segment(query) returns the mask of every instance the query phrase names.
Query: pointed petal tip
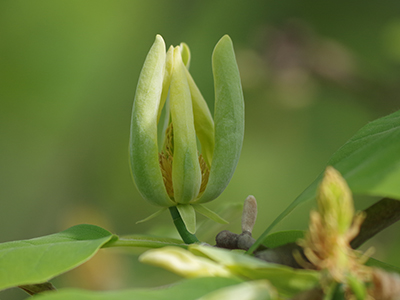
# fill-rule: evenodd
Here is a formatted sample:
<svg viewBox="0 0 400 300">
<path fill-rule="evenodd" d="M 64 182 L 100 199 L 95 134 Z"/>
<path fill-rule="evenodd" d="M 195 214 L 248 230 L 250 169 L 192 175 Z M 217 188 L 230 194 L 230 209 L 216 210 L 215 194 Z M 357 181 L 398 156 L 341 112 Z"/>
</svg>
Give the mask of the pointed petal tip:
<svg viewBox="0 0 400 300">
<path fill-rule="evenodd" d="M 230 43 L 228 44 L 233 44 L 232 40 L 228 34 L 225 34 L 225 35 L 221 37 L 216 46 L 216 47 L 221 44 Z"/>
<path fill-rule="evenodd" d="M 166 52 L 165 49 L 166 47 L 165 42 L 162 36 L 158 34 L 157 33 L 154 43 L 154 45 L 161 44 L 164 50 L 164 52 Z"/>
<path fill-rule="evenodd" d="M 158 40 L 164 42 L 164 41 L 163 37 L 159 34 L 157 34 L 155 40 Z"/>
</svg>

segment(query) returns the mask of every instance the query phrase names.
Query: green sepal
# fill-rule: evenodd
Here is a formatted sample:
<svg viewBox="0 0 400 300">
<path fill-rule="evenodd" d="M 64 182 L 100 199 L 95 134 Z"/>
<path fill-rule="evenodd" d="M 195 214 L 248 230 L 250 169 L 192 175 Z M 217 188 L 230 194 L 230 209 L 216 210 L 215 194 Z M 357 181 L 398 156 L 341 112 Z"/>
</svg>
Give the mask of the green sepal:
<svg viewBox="0 0 400 300">
<path fill-rule="evenodd" d="M 195 202 L 202 203 L 207 202 L 216 198 L 221 194 L 228 184 L 233 174 L 239 159 L 243 141 L 244 131 L 244 102 L 239 72 L 235 56 L 232 42 L 229 36 L 225 35 L 217 44 L 214 50 L 212 58 L 212 63 L 214 78 L 215 100 L 214 118 L 215 130 L 215 144 L 208 184 L 202 196 Z"/>
<path fill-rule="evenodd" d="M 137 221 L 136 224 L 140 224 L 141 223 L 146 222 L 158 216 L 159 215 L 163 212 L 167 210 L 167 207 L 163 208 L 162 208 L 158 210 L 154 213 L 144 219 Z"/>
<path fill-rule="evenodd" d="M 198 159 L 196 139 L 192 104 L 190 91 L 186 76 L 186 68 L 183 63 L 179 47 L 176 47 L 174 51 L 174 65 L 170 91 L 170 108 L 174 134 L 174 153 L 172 171 L 172 179 L 174 191 L 174 200 L 178 203 L 185 204 L 196 198 L 200 190 L 201 178 L 201 172 Z"/>
<path fill-rule="evenodd" d="M 188 204 L 185 204 L 181 205 L 177 205 L 176 207 L 189 233 L 194 234 L 196 231 L 196 218 L 195 211 L 192 205 Z"/>
<path fill-rule="evenodd" d="M 196 204 L 192 206 L 195 210 L 196 211 L 210 219 L 218 223 L 223 224 L 228 224 L 229 222 L 224 219 L 216 213 L 203 205 L 200 204 Z"/>
<path fill-rule="evenodd" d="M 130 159 L 132 175 L 135 183 L 142 196 L 149 202 L 155 205 L 167 207 L 175 204 L 169 197 L 165 188 L 159 164 L 158 153 L 157 130 L 157 120 L 165 69 L 165 44 L 161 36 L 157 34 L 156 39 L 147 56 L 140 75 L 138 83 L 132 112 L 130 142 Z"/>
</svg>

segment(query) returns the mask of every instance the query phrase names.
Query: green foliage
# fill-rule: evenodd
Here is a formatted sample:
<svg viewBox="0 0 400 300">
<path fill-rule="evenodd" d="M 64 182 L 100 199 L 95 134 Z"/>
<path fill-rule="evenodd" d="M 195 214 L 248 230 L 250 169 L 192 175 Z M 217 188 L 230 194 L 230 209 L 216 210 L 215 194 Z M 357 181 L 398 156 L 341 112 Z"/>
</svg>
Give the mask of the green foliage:
<svg viewBox="0 0 400 300">
<path fill-rule="evenodd" d="M 0 277 L 0 289 L 4 289 L 21 285 L 40 283 L 47 281 L 52 278 L 74 268 L 90 259 L 99 249 L 114 236 L 106 230 L 96 226 L 90 225 L 77 225 L 59 233 L 33 239 L 27 240 L 9 242 L 0 244 L 0 264 L 1 268 Z"/>
<path fill-rule="evenodd" d="M 3 145 L 14 145 L 3 153 L 3 163 L 6 176 L 17 174 L 11 183 L 1 189 L 6 195 L 18 187 L 17 198 L 42 198 L 43 192 L 51 186 L 59 186 L 52 181 L 54 169 L 51 165 L 56 165 L 60 168 L 71 167 L 66 172 L 67 176 L 62 177 L 64 191 L 68 190 L 64 198 L 70 200 L 80 188 L 79 184 L 85 187 L 84 191 L 90 194 L 95 190 L 99 197 L 97 203 L 104 203 L 108 209 L 110 199 L 125 198 L 132 200 L 130 183 L 123 185 L 121 181 L 125 163 L 118 169 L 116 161 L 123 151 L 110 151 L 117 143 L 124 151 L 126 146 L 123 122 L 104 122 L 105 119 L 119 120 L 126 111 L 128 104 L 109 105 L 109 98 L 120 97 L 129 103 L 131 94 L 131 68 L 120 68 L 127 64 L 127 57 L 133 57 L 142 52 L 140 48 L 143 43 L 137 41 L 151 32 L 163 30 L 176 33 L 176 28 L 170 27 L 165 20 L 177 19 L 183 16 L 183 20 L 194 19 L 201 30 L 194 30 L 194 34 L 190 38 L 200 46 L 197 50 L 206 50 L 211 42 L 204 39 L 202 35 L 210 35 L 214 39 L 233 24 L 241 31 L 235 33 L 238 37 L 245 36 L 250 38 L 240 40 L 242 59 L 238 62 L 246 66 L 247 80 L 250 87 L 246 92 L 250 99 L 248 112 L 258 112 L 265 120 L 264 125 L 257 121 L 246 125 L 249 132 L 258 138 L 248 139 L 248 148 L 261 148 L 263 157 L 254 154 L 257 164 L 264 168 L 263 161 L 272 154 L 280 153 L 281 149 L 289 150 L 288 156 L 296 157 L 297 162 L 302 160 L 297 157 L 299 147 L 306 153 L 304 166 L 300 163 L 294 167 L 303 166 L 312 171 L 311 162 L 306 159 L 316 154 L 310 149 L 317 145 L 331 144 L 335 146 L 335 142 L 346 135 L 348 127 L 339 124 L 342 120 L 335 114 L 331 114 L 330 108 L 343 110 L 343 106 L 331 103 L 346 103 L 345 109 L 351 107 L 347 115 L 356 127 L 362 116 L 374 112 L 371 108 L 364 108 L 369 105 L 374 107 L 383 105 L 375 114 L 380 114 L 398 105 L 396 99 L 390 107 L 390 94 L 397 94 L 397 90 L 384 89 L 396 84 L 398 70 L 391 60 L 379 52 L 383 49 L 390 52 L 391 57 L 398 61 L 399 49 L 396 45 L 398 33 L 398 17 L 395 13 L 390 17 L 395 5 L 388 2 L 377 15 L 373 5 L 369 4 L 359 7 L 355 4 L 351 7 L 363 10 L 355 18 L 350 9 L 337 9 L 329 5 L 324 8 L 326 12 L 322 15 L 319 8 L 310 0 L 299 5 L 292 1 L 289 5 L 274 5 L 265 10 L 270 3 L 263 5 L 261 1 L 254 4 L 245 3 L 231 10 L 238 14 L 231 18 L 218 18 L 219 14 L 227 12 L 225 3 L 204 3 L 213 9 L 195 9 L 199 16 L 191 19 L 192 7 L 175 9 L 169 4 L 155 6 L 143 3 L 132 5 L 128 9 L 123 5 L 116 8 L 111 5 L 99 6 L 93 14 L 87 14 L 93 8 L 89 5 L 78 10 L 73 4 L 55 4 L 48 1 L 50 5 L 45 10 L 38 4 L 17 7 L 5 2 L 4 7 L 7 12 L 2 20 L 6 42 L 3 47 L 5 62 L 3 78 L 7 84 L 1 89 L 3 106 L 1 122 L 10 129 L 2 132 Z M 119 238 L 104 229 L 90 225 L 79 225 L 57 234 L 30 240 L 11 242 L 0 244 L 0 285 L 1 289 L 24 284 L 32 284 L 45 281 L 77 266 L 91 258 L 99 248 L 118 247 L 133 247 L 162 248 L 166 246 L 175 246 L 186 249 L 188 245 L 177 239 L 152 237 L 144 235 L 132 235 Z M 355 194 L 395 198 L 400 200 L 400 156 L 400 131 L 400 111 L 368 124 L 333 155 L 327 165 L 332 165 L 342 173 Z M 313 91 L 289 85 L 289 89 L 306 95 L 308 103 L 317 104 L 308 106 L 294 97 L 294 101 L 286 107 L 279 95 L 267 104 L 263 95 L 270 95 L 269 86 L 261 77 L 268 73 L 268 80 L 280 82 L 274 72 L 280 74 L 280 65 L 275 65 L 276 70 L 263 70 L 268 63 L 264 58 L 264 48 L 260 53 L 244 46 L 251 39 L 256 40 L 256 46 L 266 42 L 253 37 L 256 31 L 262 36 L 266 27 L 277 35 L 277 40 L 286 40 L 295 53 L 303 53 L 307 62 L 316 63 L 307 54 L 307 48 L 316 51 L 314 57 L 322 57 L 324 53 L 319 53 L 315 46 L 319 44 L 326 46 L 325 51 L 335 54 L 335 50 L 339 50 L 340 62 L 346 62 L 346 54 L 348 50 L 358 55 L 357 62 L 361 62 L 363 74 L 351 71 L 347 73 L 347 68 L 351 70 L 352 59 L 342 65 L 351 65 L 338 70 L 339 76 L 332 81 L 339 85 L 339 89 L 350 89 L 349 93 L 341 91 L 336 95 L 322 86 L 317 85 L 311 78 L 321 65 L 317 65 L 311 72 L 300 63 L 288 71 L 301 74 L 300 86 L 310 85 L 314 88 L 323 90 L 321 98 L 328 96 L 328 110 L 319 108 L 319 103 L 314 102 L 318 96 L 313 95 Z M 210 293 L 222 295 L 222 289 L 242 286 L 243 282 L 236 279 L 220 278 L 202 278 L 186 280 L 167 288 L 154 290 L 146 289 L 109 292 L 94 292 L 71 289 L 61 289 L 57 292 L 46 293 L 35 297 L 41 299 L 130 299 L 134 298 L 147 299 L 196 299 L 204 296 L 204 299 L 214 299 Z M 264 264 L 240 253 L 223 251 L 224 255 L 209 254 L 217 250 L 210 248 L 210 252 L 206 256 L 226 266 L 236 273 L 251 280 L 268 278 L 280 291 L 288 291 L 292 294 L 313 285 L 315 272 L 298 271 L 285 267 Z M 292 230 L 267 235 L 273 227 L 299 205 L 313 199 L 321 176 L 319 176 L 272 224 L 260 238 L 258 242 L 272 248 L 293 242 L 304 235 L 302 231 Z M 309 36 L 302 31 L 301 26 L 295 26 L 300 31 L 298 36 L 289 28 L 274 28 L 273 19 L 283 23 L 288 12 L 286 7 L 290 7 L 289 16 L 297 10 L 305 21 L 304 25 L 313 28 L 319 23 L 324 25 L 316 31 L 333 40 L 327 41 L 316 35 Z M 286 176 L 293 164 L 287 163 L 288 167 L 283 166 L 287 156 L 268 158 L 276 164 L 269 171 L 279 180 L 282 175 Z M 312 131 L 319 131 L 320 121 L 328 116 L 333 116 L 335 122 L 325 123 L 326 128 L 332 127 L 335 137 L 321 130 L 322 134 L 314 136 L 312 142 L 306 138 L 309 132 L 302 129 L 309 126 Z M 265 128 L 279 128 L 278 139 L 283 141 L 281 148 L 271 144 Z M 148 10 L 151 14 L 150 22 L 142 26 L 125 26 L 133 19 L 142 20 L 142 13 Z M 384 36 L 391 45 L 390 49 L 386 49 L 379 43 L 370 43 L 371 37 L 380 37 L 386 28 L 391 30 Z M 30 208 L 43 206 L 44 201 L 43 202 L 31 201 L 25 203 L 25 210 L 18 211 L 23 220 L 30 212 Z M 399 269 L 370 258 L 366 264 L 399 273 Z M 254 176 L 242 175 L 238 182 L 244 181 L 248 178 L 261 178 L 264 183 L 272 178 L 267 178 L 257 170 L 250 169 Z M 137 217 L 136 212 L 127 212 L 123 209 L 113 208 L 115 212 L 108 215 L 120 216 L 124 213 L 132 219 Z M 344 299 L 343 287 L 338 285 L 332 292 L 331 299 Z M 372 30 L 363 31 L 368 33 L 352 35 L 353 28 L 368 28 L 372 16 L 374 20 Z M 181 44 L 184 50 L 182 57 L 187 67 L 190 61 L 190 54 L 186 45 Z M 238 77 L 236 73 L 221 67 L 219 76 Z M 194 231 L 193 210 L 186 214 L 190 231 Z M 69 154 L 77 151 L 74 145 L 91 150 L 81 156 Z M 236 165 L 237 159 L 234 154 L 220 151 L 221 157 L 226 157 Z M 215 220 L 222 220 L 198 205 L 196 211 L 201 212 Z M 38 166 L 47 171 L 43 177 L 32 179 Z M 364 94 L 368 94 L 361 104 L 357 103 L 357 95 L 359 86 Z M 133 44 L 127 47 L 125 35 L 132 34 L 133 30 L 138 30 L 134 34 Z M 14 218 L 15 214 L 3 209 L 4 213 L 1 219 Z M 113 133 L 111 139 L 106 140 L 108 131 L 121 132 L 119 140 Z M 193 34 L 192 23 L 188 22 L 184 31 Z M 292 120 L 294 108 L 303 120 Z M 243 129 L 239 123 L 236 141 L 240 140 Z M 255 24 L 261 24 L 261 27 L 252 32 L 248 29 Z M 338 26 L 333 21 L 338 15 L 343 26 Z M 101 184 L 103 189 L 97 190 L 92 186 L 99 186 L 98 181 L 109 184 Z M 281 197 L 285 197 L 285 191 L 280 191 L 280 187 L 275 187 Z M 237 106 L 233 107 L 239 114 L 243 114 L 242 108 Z M 267 40 L 278 49 L 280 45 L 273 40 Z M 349 78 L 354 80 L 356 88 L 351 87 L 352 83 L 348 84 Z M 332 58 L 332 64 L 328 64 L 328 70 L 338 61 Z M 329 80 L 322 71 L 319 79 Z M 275 197 L 267 184 L 268 196 Z M 171 204 L 167 199 L 157 199 L 162 203 Z M 316 40 L 317 44 L 307 44 L 306 40 Z M 211 89 L 204 89 L 206 96 L 211 95 Z M 211 190 L 211 184 L 209 194 L 217 194 L 217 189 Z M 116 70 L 109 70 L 109 65 L 116 65 Z M 382 82 L 374 81 L 379 76 L 384 78 Z M 225 114 L 221 109 L 218 117 L 223 118 Z M 382 101 L 382 95 L 388 96 L 388 101 Z M 254 299 L 269 299 L 269 291 L 263 298 Z M 63 70 L 63 76 L 53 76 Z M 224 176 L 229 177 L 230 170 L 225 171 Z M 204 69 L 203 63 L 193 62 Z M 327 42 L 333 42 L 334 47 L 330 48 Z M 54 189 L 53 193 L 59 195 L 59 189 Z M 222 126 L 220 137 L 225 137 Z M 316 143 L 317 138 L 321 138 L 324 142 Z M 139 69 L 139 63 L 133 63 L 134 67 Z M 129 84 L 124 84 L 125 78 L 129 78 Z M 23 181 L 26 187 L 18 189 Z M 293 33 L 295 43 L 289 39 Z M 298 137 L 302 142 L 292 142 Z M 63 206 L 57 201 L 53 206 Z M 98 149 L 95 156 L 91 149 Z M 260 139 L 258 133 L 263 133 L 263 139 Z M 24 176 L 20 176 L 20 170 L 24 170 Z M 63 154 L 51 156 L 58 151 Z M 44 28 L 45 36 L 39 33 Z M 232 195 L 236 195 L 237 190 L 233 189 Z M 231 148 L 237 148 L 242 146 L 237 144 Z M 138 14 L 132 19 L 132 12 Z M 279 206 L 276 201 L 270 205 Z M 60 28 L 59 19 L 64 23 Z M 81 13 L 85 13 L 85 18 L 81 18 Z M 271 151 L 275 146 L 279 151 Z M 346 27 L 345 34 L 340 31 Z M 106 160 L 113 167 L 107 166 Z M 220 178 L 219 173 L 213 177 Z M 339 126 L 328 126 L 335 123 Z M 120 40 L 115 36 L 123 36 Z M 372 87 L 364 87 L 370 83 Z M 309 141 L 311 145 L 304 147 Z M 116 50 L 121 51 L 115 56 Z M 368 65 L 365 60 L 373 63 Z M 251 93 L 257 96 L 251 98 Z M 124 73 L 121 69 L 129 70 Z M 356 22 L 358 26 L 351 26 Z M 251 119 L 258 119 L 251 115 Z M 116 190 L 112 193 L 112 186 Z M 156 192 L 149 189 L 149 193 Z M 366 81 L 365 75 L 370 78 Z M 40 145 L 35 148 L 31 145 Z M 90 30 L 95 28 L 100 31 Z M 91 78 L 90 83 L 86 78 Z M 200 86 L 205 84 L 200 81 Z M 211 226 L 207 227 L 212 232 Z M 113 13 L 113 17 L 107 13 Z M 81 34 L 75 35 L 75 31 Z M 28 151 L 29 155 L 22 151 Z M 391 21 L 394 17 L 396 22 Z M 271 185 L 275 184 L 272 179 Z M 117 101 L 113 103 L 124 103 Z M 158 165 L 156 161 L 153 165 Z"/>
<path fill-rule="evenodd" d="M 266 279 L 277 289 L 279 293 L 285 296 L 290 297 L 298 293 L 312 288 L 317 285 L 320 277 L 320 275 L 317 271 L 307 270 L 298 270 L 278 264 L 271 264 L 244 254 L 217 248 L 207 247 L 195 245 L 190 245 L 189 249 L 193 254 L 204 256 L 224 266 L 234 274 L 251 280 Z"/>
<path fill-rule="evenodd" d="M 396 273 L 400 274 L 400 268 L 383 262 L 370 257 L 366 263 L 367 267 L 368 266 L 380 268 L 387 271 L 388 272 Z"/>
<path fill-rule="evenodd" d="M 213 277 L 214 278 L 199 278 L 186 280 L 171 286 L 159 289 L 138 289 L 104 292 L 97 292 L 84 290 L 70 289 L 64 289 L 57 292 L 51 292 L 40 295 L 34 297 L 35 300 L 87 300 L 129 300 L 133 299 L 154 300 L 160 299 L 189 300 L 194 300 L 213 291 L 240 283 L 241 281 L 237 279 Z"/>
<path fill-rule="evenodd" d="M 362 128 L 348 141 L 337 151 L 331 157 L 327 164 L 338 170 L 346 180 L 351 189 L 354 194 L 379 196 L 384 197 L 400 198 L 400 110 L 392 114 L 376 120 L 366 125 Z M 324 173 L 321 173 L 316 180 L 299 195 L 272 223 L 264 232 L 253 246 L 251 251 L 257 248 L 272 229 L 276 225 L 299 205 L 315 198 L 317 187 Z"/>
<path fill-rule="evenodd" d="M 298 230 L 288 230 L 286 231 L 281 231 L 273 233 L 269 235 L 264 239 L 262 243 L 269 248 L 275 248 L 289 243 L 293 243 L 297 241 L 299 239 L 304 237 L 304 231 Z"/>
<path fill-rule="evenodd" d="M 146 235 L 131 235 L 127 236 L 124 236 L 116 238 L 105 244 L 102 248 L 115 247 L 136 247 L 155 248 L 159 248 L 167 246 L 176 246 L 184 248 L 188 248 L 186 247 L 189 246 L 180 240 L 172 238 L 162 237 L 157 237 Z"/>
</svg>

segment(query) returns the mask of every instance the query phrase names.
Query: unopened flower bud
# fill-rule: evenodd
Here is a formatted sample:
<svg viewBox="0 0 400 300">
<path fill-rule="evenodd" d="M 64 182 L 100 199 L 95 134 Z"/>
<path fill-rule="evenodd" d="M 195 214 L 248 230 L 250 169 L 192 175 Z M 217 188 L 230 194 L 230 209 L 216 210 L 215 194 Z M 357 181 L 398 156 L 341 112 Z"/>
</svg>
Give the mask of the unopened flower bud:
<svg viewBox="0 0 400 300">
<path fill-rule="evenodd" d="M 354 209 L 351 191 L 350 190 L 346 182 L 339 172 L 332 167 L 328 166 L 325 172 L 324 177 L 319 187 L 317 197 L 318 205 L 318 209 L 322 219 L 322 221 L 327 230 L 337 231 L 338 234 L 344 234 L 350 227 L 353 221 Z"/>
</svg>

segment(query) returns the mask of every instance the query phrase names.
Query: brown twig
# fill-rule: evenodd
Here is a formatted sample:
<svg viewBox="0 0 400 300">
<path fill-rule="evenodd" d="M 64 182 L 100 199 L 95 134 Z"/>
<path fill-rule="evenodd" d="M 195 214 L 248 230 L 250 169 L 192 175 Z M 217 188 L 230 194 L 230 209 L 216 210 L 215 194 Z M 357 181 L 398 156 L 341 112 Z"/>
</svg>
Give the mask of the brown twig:
<svg viewBox="0 0 400 300">
<path fill-rule="evenodd" d="M 18 286 L 19 288 L 23 290 L 30 295 L 33 295 L 38 294 L 45 291 L 56 290 L 56 289 L 50 282 L 46 282 L 44 283 L 28 285 L 24 285 Z"/>
<path fill-rule="evenodd" d="M 351 243 L 352 248 L 357 248 L 381 231 L 400 220 L 400 201 L 388 198 L 384 198 L 363 211 L 366 213 L 366 218 L 361 226 L 359 234 L 355 237 Z M 255 256 L 263 260 L 270 262 L 289 266 L 295 268 L 302 268 L 293 256 L 293 252 L 296 251 L 304 257 L 302 248 L 295 243 L 291 243 L 272 249 L 268 249 L 264 246 L 260 246 L 255 253 Z M 237 234 L 227 231 L 223 231 L 218 234 L 216 238 L 216 246 L 218 247 L 232 249 L 241 249 L 248 250 L 254 242 L 254 240 L 251 235 L 244 232 L 241 234 Z"/>
<path fill-rule="evenodd" d="M 363 211 L 366 213 L 366 218 L 361 226 L 359 234 L 353 239 L 351 243 L 351 247 L 355 249 L 374 236 L 381 231 L 385 229 L 396 222 L 400 220 L 400 201 L 388 198 L 384 198 L 374 204 Z"/>
</svg>

